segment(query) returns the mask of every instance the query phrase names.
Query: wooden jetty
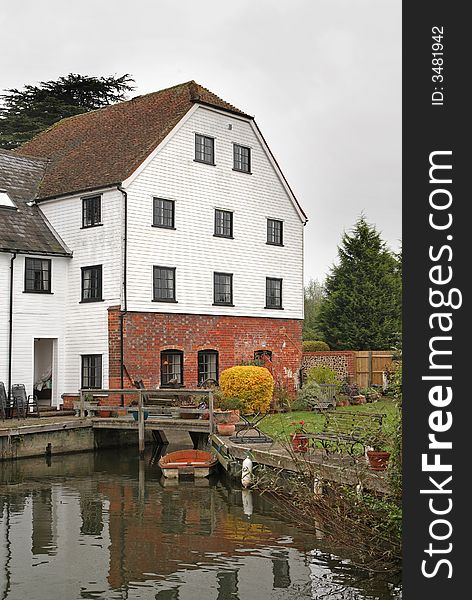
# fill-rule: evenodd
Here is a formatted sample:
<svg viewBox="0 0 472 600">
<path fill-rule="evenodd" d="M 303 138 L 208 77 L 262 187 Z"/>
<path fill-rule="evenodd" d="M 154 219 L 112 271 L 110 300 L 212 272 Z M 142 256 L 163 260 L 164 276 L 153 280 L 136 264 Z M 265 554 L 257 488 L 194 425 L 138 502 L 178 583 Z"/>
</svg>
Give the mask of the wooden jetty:
<svg viewBox="0 0 472 600">
<path fill-rule="evenodd" d="M 136 429 L 138 433 L 139 456 L 143 458 L 145 447 L 145 430 L 153 431 L 156 441 L 163 443 L 167 442 L 163 429 L 169 429 L 188 432 L 196 448 L 202 449 L 206 444 L 208 437 L 214 430 L 214 411 L 213 392 L 209 389 L 146 389 L 134 388 L 132 389 L 107 389 L 93 390 L 93 393 L 101 396 L 106 395 L 121 396 L 121 405 L 108 405 L 87 401 L 86 397 L 91 394 L 90 390 L 80 389 L 79 394 L 79 400 L 75 407 L 81 418 L 102 411 L 123 412 L 137 412 L 137 419 L 130 419 L 128 415 L 112 417 L 99 417 L 91 416 L 92 428 L 97 429 Z M 172 407 L 173 403 L 180 398 L 190 396 L 199 397 L 207 399 L 208 408 L 204 408 Z M 184 418 L 177 418 L 172 415 L 172 409 L 194 415 L 194 419 Z M 131 395 L 137 399 L 137 406 L 129 406 L 124 398 Z M 208 413 L 208 419 L 198 418 L 204 413 Z"/>
<path fill-rule="evenodd" d="M 286 444 L 278 442 L 266 443 L 233 443 L 229 437 L 212 434 L 211 439 L 212 450 L 216 455 L 220 463 L 230 476 L 239 480 L 241 476 L 241 466 L 244 459 L 249 454 L 254 464 L 269 467 L 281 472 L 290 472 L 295 473 L 305 470 L 311 473 L 321 481 L 330 481 L 351 486 L 361 485 L 364 489 L 384 494 L 389 492 L 389 483 L 385 472 L 375 472 L 368 469 L 367 462 L 363 456 L 356 458 L 341 454 L 332 454 L 326 455 L 325 451 L 320 449 L 311 449 L 302 455 L 295 457 Z"/>
</svg>

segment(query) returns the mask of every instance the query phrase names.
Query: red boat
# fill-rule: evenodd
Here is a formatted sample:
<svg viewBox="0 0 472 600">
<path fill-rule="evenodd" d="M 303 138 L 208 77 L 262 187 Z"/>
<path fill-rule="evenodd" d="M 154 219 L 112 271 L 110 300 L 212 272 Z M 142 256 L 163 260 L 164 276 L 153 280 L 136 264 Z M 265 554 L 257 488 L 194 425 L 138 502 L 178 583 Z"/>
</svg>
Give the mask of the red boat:
<svg viewBox="0 0 472 600">
<path fill-rule="evenodd" d="M 209 452 L 200 450 L 181 450 L 167 454 L 160 459 L 158 463 L 163 472 L 165 477 L 170 478 L 177 478 L 181 475 L 192 475 L 196 478 L 201 478 L 209 476 L 216 468 L 218 461 L 216 457 Z"/>
</svg>

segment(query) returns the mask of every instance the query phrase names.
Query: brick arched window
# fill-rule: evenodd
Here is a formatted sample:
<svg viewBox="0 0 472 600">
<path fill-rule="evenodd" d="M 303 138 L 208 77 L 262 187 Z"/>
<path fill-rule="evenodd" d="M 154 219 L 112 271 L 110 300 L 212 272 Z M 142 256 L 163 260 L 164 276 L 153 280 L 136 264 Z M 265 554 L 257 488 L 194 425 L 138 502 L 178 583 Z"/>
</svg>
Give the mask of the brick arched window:
<svg viewBox="0 0 472 600">
<path fill-rule="evenodd" d="M 179 350 L 172 350 L 165 350 L 161 351 L 161 361 L 160 365 L 161 373 L 161 387 L 171 387 L 174 385 L 183 385 L 184 381 L 183 372 L 183 352 Z"/>
<path fill-rule="evenodd" d="M 198 353 L 198 383 L 199 385 L 208 379 L 214 379 L 217 383 L 219 374 L 218 369 L 218 352 L 215 350 L 200 350 Z"/>
</svg>

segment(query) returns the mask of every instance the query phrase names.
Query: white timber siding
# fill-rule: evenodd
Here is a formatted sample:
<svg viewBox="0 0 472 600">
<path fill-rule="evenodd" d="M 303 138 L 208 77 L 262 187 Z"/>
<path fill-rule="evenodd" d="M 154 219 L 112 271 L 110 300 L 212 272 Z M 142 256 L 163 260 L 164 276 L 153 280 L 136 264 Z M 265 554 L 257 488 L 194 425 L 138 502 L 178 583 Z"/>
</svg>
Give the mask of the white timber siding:
<svg viewBox="0 0 472 600">
<path fill-rule="evenodd" d="M 128 310 L 303 319 L 303 222 L 249 121 L 199 106 L 129 185 L 128 190 Z M 176 303 L 153 302 L 153 265 L 176 268 Z M 233 307 L 213 306 L 213 275 L 215 271 L 233 274 Z M 175 230 L 152 227 L 154 196 L 175 201 Z M 215 138 L 215 166 L 194 162 L 195 133 Z M 266 291 L 266 277 L 283 279 L 283 310 L 265 309 Z M 214 237 L 214 212 L 216 208 L 233 211 L 233 239 Z M 251 174 L 233 171 L 233 143 L 251 148 Z M 283 221 L 283 247 L 267 245 L 267 217 Z"/>
<path fill-rule="evenodd" d="M 39 206 L 49 221 L 73 253 L 73 257 L 69 261 L 67 284 L 65 347 L 66 357 L 63 392 L 76 394 L 81 384 L 81 354 L 102 354 L 102 386 L 108 388 L 108 306 L 121 305 L 123 214 L 123 197 L 120 191 L 115 189 L 101 192 L 101 209 L 102 225 L 82 229 L 82 197 L 100 194 L 100 192 L 77 195 L 43 202 Z M 81 267 L 102 265 L 103 302 L 81 303 Z"/>
<path fill-rule="evenodd" d="M 53 390 L 52 405 L 58 405 L 64 385 L 65 357 L 65 314 L 67 287 L 67 275 L 70 259 L 59 257 L 18 254 L 13 262 L 14 268 L 13 293 L 13 335 L 12 358 L 12 384 L 24 384 L 28 395 L 33 393 L 34 377 L 34 338 L 51 339 L 56 340 L 53 370 Z M 12 255 L 8 253 L 0 253 L 0 279 L 1 283 L 0 306 L 0 378 L 7 388 L 8 382 L 9 315 L 10 261 Z M 27 258 L 51 259 L 51 293 L 24 293 L 25 259 Z"/>
</svg>

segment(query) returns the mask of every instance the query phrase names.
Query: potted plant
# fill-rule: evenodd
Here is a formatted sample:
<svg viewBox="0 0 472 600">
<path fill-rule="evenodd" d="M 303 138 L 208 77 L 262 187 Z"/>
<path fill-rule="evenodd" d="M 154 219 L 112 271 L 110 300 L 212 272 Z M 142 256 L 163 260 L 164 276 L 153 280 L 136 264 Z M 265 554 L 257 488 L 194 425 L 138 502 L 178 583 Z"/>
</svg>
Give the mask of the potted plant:
<svg viewBox="0 0 472 600">
<path fill-rule="evenodd" d="M 387 449 L 388 447 L 389 440 L 384 431 L 379 429 L 378 431 L 374 431 L 367 435 L 364 443 L 367 449 L 366 454 L 370 469 L 376 471 L 383 471 L 387 469 L 390 453 Z"/>
<path fill-rule="evenodd" d="M 193 396 L 188 396 L 190 397 L 183 398 L 179 405 L 181 409 L 179 414 L 181 419 L 197 419 L 200 415 L 197 413 L 189 412 L 184 409 L 195 409 L 198 407 L 198 403 L 197 399 Z"/>
<path fill-rule="evenodd" d="M 339 394 L 336 399 L 336 405 L 341 407 L 345 407 L 350 405 L 350 398 L 348 395 L 344 394 Z"/>
<path fill-rule="evenodd" d="M 358 405 L 365 404 L 366 402 L 366 398 L 362 393 L 361 395 L 360 393 L 353 396 L 351 396 L 350 401 L 351 405 Z"/>
<path fill-rule="evenodd" d="M 131 407 L 134 407 L 134 410 L 131 410 L 131 413 L 135 421 L 138 421 L 138 417 L 139 413 L 138 408 L 138 402 L 137 400 L 133 400 L 130 404 Z M 149 411 L 145 410 L 144 411 L 144 420 L 146 420 L 147 419 L 149 415 Z"/>
<path fill-rule="evenodd" d="M 294 425 L 294 432 L 291 437 L 292 448 L 294 452 L 307 452 L 308 448 L 309 438 L 305 436 L 306 432 L 304 428 L 305 421 L 302 420 L 297 422 L 292 422 L 292 425 Z"/>
<path fill-rule="evenodd" d="M 227 424 L 231 423 L 235 425 L 240 421 L 240 416 L 241 402 L 238 398 L 226 397 L 221 394 L 215 394 L 215 401 L 214 418 L 216 423 L 225 423 Z"/>
</svg>

